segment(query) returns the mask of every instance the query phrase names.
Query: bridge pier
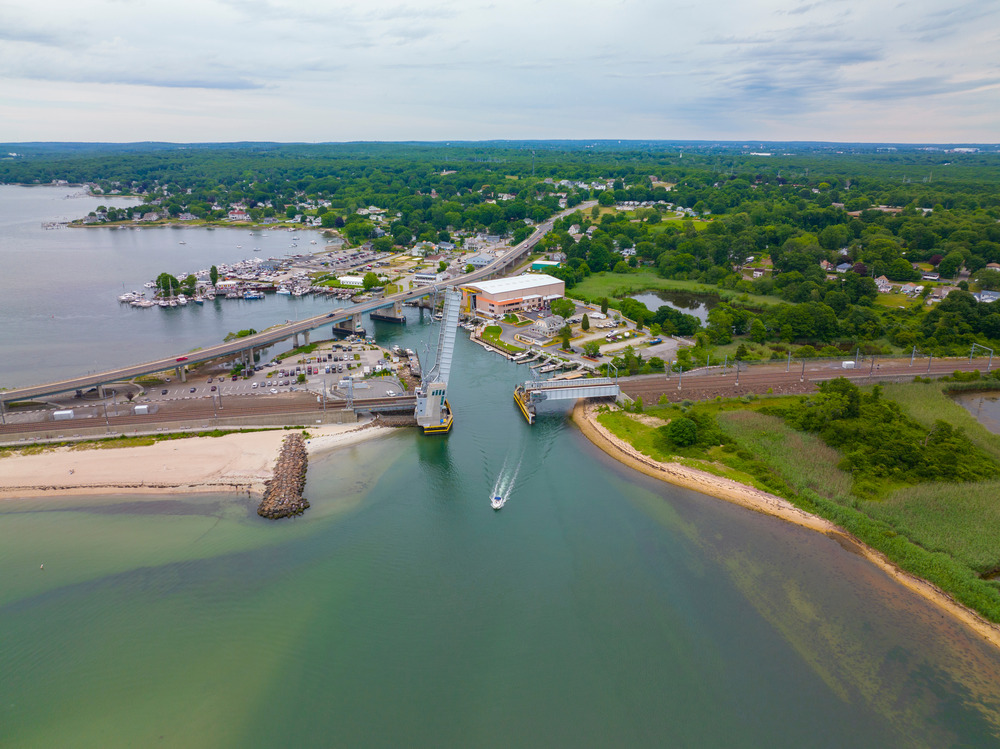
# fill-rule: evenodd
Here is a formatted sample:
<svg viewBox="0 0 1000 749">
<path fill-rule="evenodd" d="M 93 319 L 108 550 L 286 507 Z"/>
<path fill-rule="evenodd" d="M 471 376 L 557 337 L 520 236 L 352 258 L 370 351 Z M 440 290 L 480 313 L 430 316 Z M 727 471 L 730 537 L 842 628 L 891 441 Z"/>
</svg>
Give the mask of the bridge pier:
<svg viewBox="0 0 1000 749">
<path fill-rule="evenodd" d="M 304 332 L 303 330 L 304 341 L 306 346 L 310 345 L 310 332 L 309 330 L 305 330 Z"/>
<path fill-rule="evenodd" d="M 364 334 L 364 329 L 362 325 L 362 317 L 361 313 L 356 313 L 346 318 L 340 325 L 334 325 L 332 328 L 332 334 L 345 334 L 349 335 L 358 334 Z"/>
<path fill-rule="evenodd" d="M 300 334 L 297 333 L 293 334 L 293 348 L 297 349 L 300 345 L 299 339 L 299 335 Z"/>
<path fill-rule="evenodd" d="M 402 324 L 406 324 L 406 319 L 403 313 L 401 302 L 397 301 L 392 305 L 391 309 L 385 308 L 378 310 L 374 310 L 370 313 L 370 317 L 374 320 L 378 320 Z"/>
<path fill-rule="evenodd" d="M 187 379 L 186 375 L 187 375 L 186 367 L 182 365 L 175 368 L 176 375 L 177 375 L 182 383 L 186 383 Z"/>
</svg>

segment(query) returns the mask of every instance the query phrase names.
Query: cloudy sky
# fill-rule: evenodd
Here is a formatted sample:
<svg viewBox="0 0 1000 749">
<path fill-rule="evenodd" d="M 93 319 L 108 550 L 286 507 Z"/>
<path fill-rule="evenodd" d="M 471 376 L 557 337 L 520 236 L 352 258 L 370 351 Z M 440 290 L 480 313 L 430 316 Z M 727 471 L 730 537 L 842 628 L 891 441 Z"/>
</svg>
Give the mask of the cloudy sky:
<svg viewBox="0 0 1000 749">
<path fill-rule="evenodd" d="M 297 141 L 588 138 L 974 142 L 1000 142 L 1000 4 L 995 1 L 794 0 L 486 0 L 364 1 L 311 0 L 0 0 L 0 141 Z"/>
</svg>

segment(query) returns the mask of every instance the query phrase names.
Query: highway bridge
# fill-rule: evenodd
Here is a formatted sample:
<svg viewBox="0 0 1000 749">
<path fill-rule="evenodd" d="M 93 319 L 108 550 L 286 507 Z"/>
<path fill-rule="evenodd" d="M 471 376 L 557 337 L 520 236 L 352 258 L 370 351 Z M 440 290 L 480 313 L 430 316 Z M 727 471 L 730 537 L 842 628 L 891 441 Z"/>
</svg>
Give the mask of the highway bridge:
<svg viewBox="0 0 1000 749">
<path fill-rule="evenodd" d="M 404 302 L 437 293 L 445 286 L 459 286 L 506 272 L 532 250 L 558 219 L 577 211 L 586 210 L 597 202 L 587 202 L 566 210 L 538 225 L 530 237 L 488 266 L 442 283 L 401 292 L 378 299 L 302 320 L 277 326 L 265 332 L 204 348 L 194 352 L 169 356 L 157 360 L 55 382 L 0 391 L 0 424 L 3 418 L 5 404 L 56 394 L 102 387 L 113 382 L 126 381 L 144 375 L 176 369 L 181 377 L 185 377 L 185 367 L 224 357 L 243 356 L 247 362 L 252 361 L 253 350 L 265 348 L 287 339 L 297 339 L 300 334 L 308 344 L 310 331 L 325 325 L 351 330 L 359 328 L 361 315 L 375 310 L 396 306 Z"/>
</svg>

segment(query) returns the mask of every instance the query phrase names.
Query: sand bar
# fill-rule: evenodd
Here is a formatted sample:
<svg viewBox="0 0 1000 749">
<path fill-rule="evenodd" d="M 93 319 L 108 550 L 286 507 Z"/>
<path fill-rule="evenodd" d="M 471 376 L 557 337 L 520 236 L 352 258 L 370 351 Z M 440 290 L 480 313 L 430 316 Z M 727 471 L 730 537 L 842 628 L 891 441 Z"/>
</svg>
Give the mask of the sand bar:
<svg viewBox="0 0 1000 749">
<path fill-rule="evenodd" d="M 938 587 L 901 569 L 880 552 L 866 545 L 828 520 L 801 510 L 786 500 L 750 486 L 676 463 L 662 463 L 640 453 L 636 449 L 613 434 L 597 421 L 598 406 L 579 401 L 573 410 L 573 419 L 587 438 L 606 453 L 624 464 L 649 476 L 739 505 L 827 535 L 872 562 L 898 582 L 964 623 L 978 635 L 995 647 L 1000 648 L 1000 626 L 985 619 L 976 612 L 964 606 Z"/>
<path fill-rule="evenodd" d="M 167 494 L 224 491 L 248 492 L 253 496 L 260 496 L 273 470 L 286 430 L 228 434 L 222 437 L 197 437 L 160 441 L 148 446 L 79 450 L 63 447 L 32 455 L 15 455 L 0 459 L 0 499 L 101 494 Z M 355 424 L 340 424 L 309 428 L 308 451 L 313 454 L 382 436 L 395 430 L 366 420 Z"/>
</svg>

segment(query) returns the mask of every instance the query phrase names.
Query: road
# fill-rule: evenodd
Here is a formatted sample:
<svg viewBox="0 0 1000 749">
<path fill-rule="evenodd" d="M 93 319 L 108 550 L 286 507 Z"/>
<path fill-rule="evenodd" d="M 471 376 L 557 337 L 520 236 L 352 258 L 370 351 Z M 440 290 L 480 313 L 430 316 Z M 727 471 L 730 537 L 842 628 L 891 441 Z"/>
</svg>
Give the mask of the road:
<svg viewBox="0 0 1000 749">
<path fill-rule="evenodd" d="M 113 382 L 130 380 L 137 377 L 232 355 L 255 348 L 262 348 L 326 324 L 336 324 L 356 315 L 436 292 L 441 287 L 460 285 L 481 279 L 499 271 L 516 259 L 528 253 L 552 227 L 555 221 L 574 212 L 588 209 L 597 202 L 587 202 L 562 212 L 538 225 L 530 237 L 490 265 L 441 284 L 400 292 L 386 297 L 332 312 L 279 326 L 265 332 L 191 352 L 143 363 L 55 382 L 0 391 L 0 409 L 6 403 L 31 399 L 52 394 L 88 389 Z"/>
<path fill-rule="evenodd" d="M 217 418 L 227 418 L 301 414 L 305 416 L 322 413 L 325 406 L 315 393 L 298 391 L 263 397 L 252 395 L 228 395 L 223 398 L 221 408 L 214 399 L 200 398 L 185 400 L 163 401 L 157 404 L 157 412 L 146 415 L 137 415 L 131 412 L 115 415 L 113 406 L 106 417 L 102 404 L 88 410 L 89 417 L 56 422 L 50 420 L 9 423 L 0 427 L 0 441 L 5 435 L 52 431 L 58 431 L 69 438 L 79 429 L 107 427 L 116 433 L 153 432 L 165 429 L 173 422 L 203 421 L 205 428 L 215 428 Z M 411 394 L 393 397 L 382 397 L 354 400 L 355 409 L 365 411 L 377 411 L 381 408 L 411 410 L 415 407 L 415 397 Z M 345 402 L 332 399 L 327 400 L 326 409 L 342 409 Z"/>
</svg>

